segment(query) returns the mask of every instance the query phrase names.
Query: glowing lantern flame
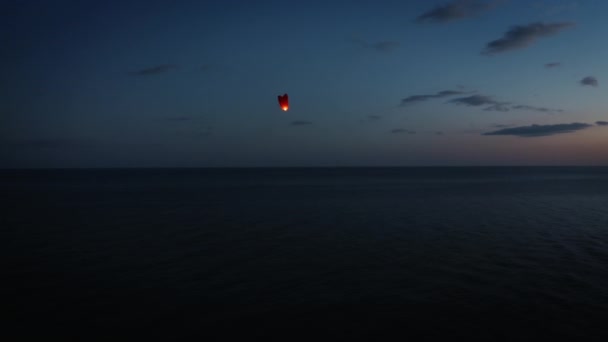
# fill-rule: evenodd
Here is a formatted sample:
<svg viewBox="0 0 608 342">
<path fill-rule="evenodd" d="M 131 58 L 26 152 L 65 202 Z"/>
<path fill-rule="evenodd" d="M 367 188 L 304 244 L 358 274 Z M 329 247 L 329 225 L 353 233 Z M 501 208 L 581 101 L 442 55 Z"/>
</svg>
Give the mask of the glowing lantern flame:
<svg viewBox="0 0 608 342">
<path fill-rule="evenodd" d="M 289 108 L 289 104 L 288 95 L 286 94 L 282 95 L 279 95 L 278 98 L 279 105 L 283 111 L 287 111 Z"/>
</svg>

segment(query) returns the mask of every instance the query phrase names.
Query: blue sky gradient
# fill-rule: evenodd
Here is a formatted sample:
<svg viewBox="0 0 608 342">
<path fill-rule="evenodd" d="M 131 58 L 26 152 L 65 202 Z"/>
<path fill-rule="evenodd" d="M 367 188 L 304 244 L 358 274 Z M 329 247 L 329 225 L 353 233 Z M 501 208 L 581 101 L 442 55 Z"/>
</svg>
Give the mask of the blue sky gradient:
<svg viewBox="0 0 608 342">
<path fill-rule="evenodd" d="M 136 1 L 5 0 L 0 2 L 1 38 L 6 42 L 0 65 L 0 168 L 56 167 L 379 166 L 454 165 L 608 165 L 608 128 L 594 122 L 608 120 L 608 97 L 604 96 L 608 55 L 606 15 L 607 1 L 525 1 L 521 0 L 459 1 Z M 511 41 L 505 50 L 488 56 L 482 54 L 488 43 L 500 39 L 515 26 L 521 27 L 523 47 Z M 509 111 L 485 110 L 487 105 L 475 106 L 452 100 L 476 95 L 484 96 L 507 107 Z M 402 100 L 411 96 L 436 94 L 448 90 L 463 93 L 402 105 Z M 277 103 L 277 94 L 289 93 L 291 109 L 283 113 Z M 440 18 L 431 14 L 440 7 L 460 9 Z M 580 84 L 588 75 L 598 80 L 597 86 Z M 558 129 L 560 124 L 583 123 L 573 130 Z M 512 135 L 508 132 L 541 132 L 532 136 Z M 539 126 L 489 134 L 505 128 Z M 535 24 L 564 26 L 552 31 Z M 560 63 L 549 69 L 546 63 Z"/>
</svg>

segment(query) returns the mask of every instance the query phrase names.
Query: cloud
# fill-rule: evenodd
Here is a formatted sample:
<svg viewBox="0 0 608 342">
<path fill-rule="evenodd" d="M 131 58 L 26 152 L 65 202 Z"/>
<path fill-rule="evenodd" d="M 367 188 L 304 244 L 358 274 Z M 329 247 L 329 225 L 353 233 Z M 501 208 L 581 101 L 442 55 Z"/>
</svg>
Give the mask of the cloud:
<svg viewBox="0 0 608 342">
<path fill-rule="evenodd" d="M 485 111 L 497 111 L 506 112 L 510 110 L 510 107 L 507 105 L 510 103 L 506 102 L 497 102 L 488 107 L 484 108 Z"/>
<path fill-rule="evenodd" d="M 599 126 L 608 126 L 608 122 L 606 121 L 596 121 L 595 124 Z"/>
<path fill-rule="evenodd" d="M 435 95 L 437 97 L 443 97 L 457 95 L 461 94 L 465 94 L 467 92 L 458 91 L 446 90 L 440 92 Z"/>
<path fill-rule="evenodd" d="M 501 129 L 493 132 L 483 133 L 483 135 L 509 135 L 521 137 L 535 137 L 548 136 L 558 134 L 569 133 L 588 128 L 592 126 L 592 125 L 584 123 L 571 123 L 569 124 L 539 125 L 535 124 L 528 126 L 523 126 Z"/>
<path fill-rule="evenodd" d="M 470 95 L 472 96 L 457 98 L 449 101 L 449 102 L 454 103 L 467 105 L 472 106 L 478 106 L 490 104 L 494 104 L 498 103 L 491 98 L 491 97 L 483 95 Z"/>
<path fill-rule="evenodd" d="M 494 8 L 500 1 L 495 1 L 485 2 L 474 0 L 456 0 L 446 4 L 438 6 L 433 9 L 426 12 L 416 18 L 416 21 L 421 22 L 429 22 L 442 23 L 474 16 L 484 11 Z"/>
<path fill-rule="evenodd" d="M 550 23 L 546 24 L 541 22 L 536 22 L 524 26 L 518 25 L 513 27 L 506 32 L 502 38 L 487 43 L 485 49 L 480 53 L 484 55 L 491 55 L 517 49 L 524 48 L 534 43 L 538 38 L 551 36 L 556 34 L 562 30 L 573 27 L 575 24 L 571 22 L 566 22 Z"/>
<path fill-rule="evenodd" d="M 539 107 L 526 105 L 515 105 L 511 107 L 511 109 L 522 110 L 527 110 L 541 112 L 547 113 L 558 112 L 562 112 L 565 110 L 559 109 L 555 109 L 543 107 Z"/>
<path fill-rule="evenodd" d="M 164 65 L 160 65 L 152 67 L 142 69 L 128 73 L 134 76 L 147 76 L 161 74 L 169 71 L 177 67 L 174 65 L 166 64 L 162 64 Z"/>
<path fill-rule="evenodd" d="M 560 112 L 564 111 L 560 109 L 556 109 L 526 105 L 516 104 L 512 104 L 509 102 L 503 102 L 494 100 L 492 97 L 478 94 L 469 96 L 458 98 L 448 101 L 448 102 L 462 105 L 473 106 L 488 106 L 483 109 L 489 111 L 499 111 L 506 112 L 512 110 L 525 110 L 541 112 L 545 113 Z"/>
<path fill-rule="evenodd" d="M 580 84 L 584 86 L 591 86 L 596 87 L 600 84 L 598 84 L 598 80 L 595 77 L 589 76 L 588 76 L 580 80 Z"/>
<path fill-rule="evenodd" d="M 295 120 L 290 123 L 290 125 L 295 126 L 301 126 L 308 125 L 312 125 L 312 122 L 308 121 L 300 120 Z"/>
<path fill-rule="evenodd" d="M 408 97 L 401 100 L 401 106 L 404 106 L 413 103 L 421 102 L 426 101 L 432 99 L 447 97 L 452 96 L 466 94 L 466 92 L 449 90 L 445 90 L 439 92 L 435 94 L 417 95 L 413 95 Z"/>
<path fill-rule="evenodd" d="M 545 68 L 555 68 L 561 66 L 561 63 L 559 62 L 549 62 L 551 63 L 547 63 L 543 66 L 545 66 Z"/>
<path fill-rule="evenodd" d="M 417 132 L 409 130 L 408 130 L 401 128 L 391 129 L 390 133 L 397 134 L 407 133 L 408 134 L 414 134 Z"/>
<path fill-rule="evenodd" d="M 494 111 L 509 111 L 508 102 L 499 102 L 488 96 L 476 94 L 470 96 L 458 98 L 449 101 L 447 102 L 458 104 L 470 106 L 489 106 L 483 110 Z"/>
</svg>

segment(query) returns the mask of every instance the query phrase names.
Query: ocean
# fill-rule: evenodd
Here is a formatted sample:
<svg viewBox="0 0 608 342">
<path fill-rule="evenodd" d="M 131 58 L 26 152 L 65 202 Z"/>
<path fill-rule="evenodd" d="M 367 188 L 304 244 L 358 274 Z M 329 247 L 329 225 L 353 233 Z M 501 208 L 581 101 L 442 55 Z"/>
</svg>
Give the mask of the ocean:
<svg viewBox="0 0 608 342">
<path fill-rule="evenodd" d="M 416 167 L 408 168 L 321 168 L 0 170 L 2 284 L 7 327 L 0 334 L 13 334 L 11 341 L 36 337 L 51 337 L 66 340 L 133 340 L 152 337 L 167 340 L 227 340 L 235 336 L 254 339 L 406 340 L 459 338 L 499 341 L 537 341 L 542 338 L 564 338 L 605 341 L 608 336 L 608 167 Z"/>
</svg>

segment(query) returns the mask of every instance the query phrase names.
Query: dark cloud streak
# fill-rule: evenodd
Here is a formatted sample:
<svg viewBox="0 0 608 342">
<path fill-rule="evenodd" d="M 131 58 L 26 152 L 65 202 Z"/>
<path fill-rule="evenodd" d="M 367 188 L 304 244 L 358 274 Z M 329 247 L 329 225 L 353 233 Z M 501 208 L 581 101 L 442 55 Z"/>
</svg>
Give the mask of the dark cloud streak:
<svg viewBox="0 0 608 342">
<path fill-rule="evenodd" d="M 484 11 L 490 10 L 498 5 L 499 1 L 494 1 L 486 2 L 475 0 L 457 0 L 446 4 L 438 6 L 433 9 L 426 12 L 416 18 L 416 22 L 426 22 L 443 23 L 474 16 Z"/>
<path fill-rule="evenodd" d="M 440 98 L 458 95 L 466 94 L 466 92 L 449 90 L 445 90 L 439 92 L 435 94 L 415 95 L 410 96 L 401 100 L 401 107 L 412 103 L 422 102 L 427 100 Z"/>
<path fill-rule="evenodd" d="M 472 106 L 489 106 L 483 110 L 492 111 L 509 111 L 508 102 L 500 102 L 495 100 L 488 96 L 475 94 L 477 95 L 470 95 L 472 96 L 457 98 L 447 102 L 463 105 Z"/>
<path fill-rule="evenodd" d="M 511 109 L 522 110 L 527 110 L 540 112 L 547 113 L 563 112 L 565 110 L 559 109 L 555 109 L 543 107 L 539 107 L 526 105 L 515 105 L 511 107 Z"/>
<path fill-rule="evenodd" d="M 485 49 L 480 53 L 484 55 L 491 55 L 508 51 L 527 47 L 533 44 L 538 38 L 551 36 L 556 34 L 565 29 L 573 27 L 575 24 L 571 22 L 566 22 L 550 23 L 546 24 L 541 22 L 536 22 L 524 26 L 520 25 L 514 26 L 505 33 L 502 38 L 487 43 Z"/>
<path fill-rule="evenodd" d="M 470 106 L 478 106 L 490 104 L 494 104 L 499 103 L 491 98 L 491 97 L 483 95 L 470 95 L 472 96 L 458 98 L 448 101 L 451 103 L 462 104 Z"/>
<path fill-rule="evenodd" d="M 494 100 L 492 97 L 478 94 L 469 96 L 458 98 L 449 101 L 447 102 L 451 103 L 476 107 L 479 106 L 488 106 L 483 110 L 490 111 L 499 111 L 506 112 L 512 110 L 525 110 L 541 112 L 545 113 L 564 112 L 560 109 L 556 109 L 526 105 L 516 104 L 512 104 L 509 102 L 503 102 Z"/>
<path fill-rule="evenodd" d="M 598 87 L 599 85 L 598 81 L 595 77 L 591 76 L 588 76 L 580 80 L 580 84 L 584 86 L 589 86 Z"/>
<path fill-rule="evenodd" d="M 569 124 L 540 125 L 535 124 L 528 126 L 521 126 L 502 129 L 495 131 L 481 134 L 484 135 L 508 135 L 522 137 L 539 137 L 559 134 L 570 133 L 591 127 L 592 125 L 584 123 L 571 123 Z"/>
</svg>

